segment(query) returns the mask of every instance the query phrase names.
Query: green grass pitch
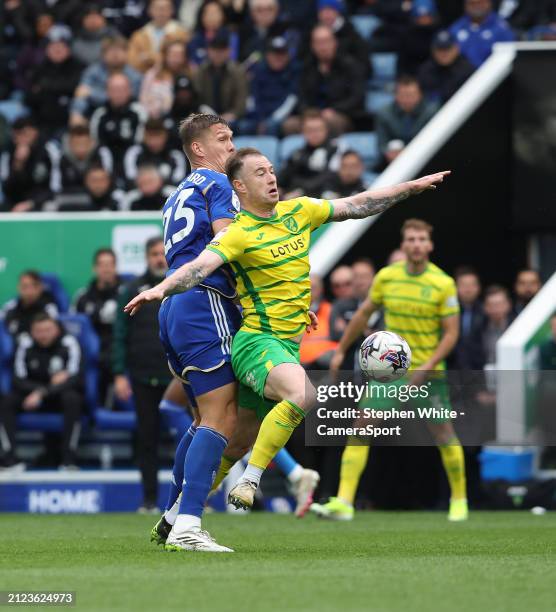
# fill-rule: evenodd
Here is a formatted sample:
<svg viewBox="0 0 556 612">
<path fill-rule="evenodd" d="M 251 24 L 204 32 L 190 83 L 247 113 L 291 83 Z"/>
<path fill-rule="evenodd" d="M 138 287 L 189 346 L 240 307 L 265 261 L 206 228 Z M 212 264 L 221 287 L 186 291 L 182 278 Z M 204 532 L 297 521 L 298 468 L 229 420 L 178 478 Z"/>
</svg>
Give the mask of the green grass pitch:
<svg viewBox="0 0 556 612">
<path fill-rule="evenodd" d="M 289 516 L 258 513 L 248 516 L 208 515 L 204 524 L 220 542 L 236 549 L 235 554 L 169 553 L 149 543 L 149 532 L 154 520 L 150 517 L 126 514 L 88 516 L 0 515 L 0 590 L 72 590 L 77 592 L 76 610 L 213 611 L 289 610 L 310 611 L 469 611 L 473 612 L 546 611 L 556 609 L 556 513 L 537 516 L 525 512 L 505 513 L 473 513 L 467 524 L 449 524 L 442 513 L 396 513 L 358 513 L 352 523 L 329 523 L 310 516 L 301 521 Z"/>
</svg>

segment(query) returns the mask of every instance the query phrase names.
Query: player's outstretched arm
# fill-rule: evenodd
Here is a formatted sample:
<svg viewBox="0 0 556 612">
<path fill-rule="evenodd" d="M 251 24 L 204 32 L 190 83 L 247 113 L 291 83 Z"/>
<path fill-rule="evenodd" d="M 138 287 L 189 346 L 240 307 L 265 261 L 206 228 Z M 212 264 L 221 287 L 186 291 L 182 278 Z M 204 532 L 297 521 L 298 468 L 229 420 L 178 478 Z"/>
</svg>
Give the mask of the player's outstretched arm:
<svg viewBox="0 0 556 612">
<path fill-rule="evenodd" d="M 330 370 L 335 371 L 339 370 L 347 352 L 356 340 L 364 331 L 370 317 L 377 307 L 367 297 L 354 314 L 344 331 L 330 364 Z"/>
<path fill-rule="evenodd" d="M 375 215 L 383 212 L 399 202 L 426 190 L 435 189 L 452 171 L 444 171 L 389 187 L 366 191 L 349 197 L 331 200 L 334 210 L 331 220 L 336 221 L 341 221 L 349 219 L 360 219 Z"/>
<path fill-rule="evenodd" d="M 221 257 L 209 250 L 204 250 L 196 259 L 183 265 L 171 275 L 166 278 L 160 283 L 154 287 L 140 293 L 134 298 L 124 307 L 124 311 L 128 313 L 132 316 L 146 303 L 154 301 L 160 301 L 166 297 L 173 294 L 184 292 L 199 284 L 217 268 L 224 263 Z"/>
</svg>

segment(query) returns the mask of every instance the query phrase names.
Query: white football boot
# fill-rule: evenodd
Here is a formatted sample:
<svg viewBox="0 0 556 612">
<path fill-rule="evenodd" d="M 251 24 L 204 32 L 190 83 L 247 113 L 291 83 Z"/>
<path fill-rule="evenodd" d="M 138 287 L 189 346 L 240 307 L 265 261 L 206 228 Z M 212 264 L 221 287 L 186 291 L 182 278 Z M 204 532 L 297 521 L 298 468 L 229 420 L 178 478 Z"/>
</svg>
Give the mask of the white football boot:
<svg viewBox="0 0 556 612">
<path fill-rule="evenodd" d="M 296 498 L 296 503 L 295 516 L 301 518 L 306 514 L 313 501 L 313 494 L 320 480 L 320 474 L 314 470 L 308 469 L 304 469 L 300 478 L 292 487 Z"/>
<path fill-rule="evenodd" d="M 240 508 L 245 510 L 249 509 L 253 506 L 256 490 L 257 492 L 257 484 L 247 480 L 240 480 L 230 491 L 228 495 L 228 503 L 239 509 Z"/>
<path fill-rule="evenodd" d="M 165 543 L 165 550 L 170 551 L 184 551 L 207 552 L 234 552 L 233 549 L 218 544 L 208 532 L 198 527 L 191 527 L 193 528 L 177 533 L 172 529 Z"/>
</svg>

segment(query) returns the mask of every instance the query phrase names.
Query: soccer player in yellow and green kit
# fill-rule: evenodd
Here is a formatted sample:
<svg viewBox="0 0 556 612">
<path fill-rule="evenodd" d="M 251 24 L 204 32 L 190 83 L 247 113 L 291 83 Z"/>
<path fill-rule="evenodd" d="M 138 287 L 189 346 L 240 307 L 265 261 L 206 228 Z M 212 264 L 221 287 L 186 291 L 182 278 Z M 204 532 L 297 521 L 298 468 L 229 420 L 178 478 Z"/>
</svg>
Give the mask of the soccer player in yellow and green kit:
<svg viewBox="0 0 556 612">
<path fill-rule="evenodd" d="M 436 187 L 449 172 L 442 172 L 416 180 L 331 201 L 303 197 L 279 202 L 277 181 L 272 164 L 257 149 L 245 148 L 235 152 L 226 162 L 226 173 L 240 201 L 241 211 L 225 231 L 220 233 L 197 258 L 181 267 L 157 286 L 138 295 L 124 309 L 132 314 L 145 303 L 191 289 L 221 265 L 229 262 L 234 272 L 242 308 L 242 325 L 232 343 L 232 366 L 240 384 L 239 403 L 242 407 L 257 409 L 261 398 L 268 400 L 267 413 L 263 420 L 245 473 L 230 493 L 229 502 L 244 509 L 251 506 L 262 474 L 274 456 L 288 441 L 293 431 L 316 400 L 315 390 L 299 362 L 299 344 L 309 321 L 308 312 L 310 304 L 309 253 L 311 231 L 329 221 L 364 218 L 378 213 L 411 196 Z"/>
<path fill-rule="evenodd" d="M 365 329 L 370 316 L 376 310 L 384 308 L 385 329 L 400 334 L 407 340 L 412 351 L 411 382 L 418 385 L 430 377 L 431 399 L 449 410 L 449 394 L 443 373 L 445 369 L 444 360 L 456 344 L 459 332 L 459 308 L 454 280 L 428 260 L 433 249 L 431 225 L 419 219 L 409 219 L 403 224 L 401 249 L 408 259 L 385 267 L 376 275 L 368 297 L 360 306 L 345 330 L 331 363 L 331 370 L 338 370 L 348 350 Z M 438 446 L 451 489 L 451 500 L 448 518 L 452 521 L 466 520 L 468 515 L 466 495 L 465 465 L 463 450 L 450 420 L 430 420 L 427 425 Z M 321 517 L 339 520 L 350 520 L 353 516 L 353 504 L 360 478 L 369 457 L 369 446 L 349 444 L 345 447 L 342 457 L 338 495 L 325 504 L 313 504 L 310 509 Z M 380 400 L 364 400 L 362 407 L 371 407 L 381 411 Z"/>
</svg>

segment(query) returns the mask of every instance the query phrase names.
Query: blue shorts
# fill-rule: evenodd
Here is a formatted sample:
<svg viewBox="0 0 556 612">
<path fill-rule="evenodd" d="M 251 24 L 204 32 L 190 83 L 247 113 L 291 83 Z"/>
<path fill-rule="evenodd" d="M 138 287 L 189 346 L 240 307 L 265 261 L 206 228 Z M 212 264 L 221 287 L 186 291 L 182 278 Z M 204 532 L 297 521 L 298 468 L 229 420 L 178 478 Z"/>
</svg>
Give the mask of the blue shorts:
<svg viewBox="0 0 556 612">
<path fill-rule="evenodd" d="M 195 397 L 235 381 L 235 377 L 231 366 L 231 350 L 232 340 L 241 323 L 241 315 L 233 301 L 223 297 L 216 292 L 203 287 L 197 287 L 184 293 L 173 295 L 163 301 L 159 311 L 160 338 L 165 348 L 170 367 L 176 375 L 186 382 L 185 388 L 190 400 L 196 407 Z"/>
</svg>

